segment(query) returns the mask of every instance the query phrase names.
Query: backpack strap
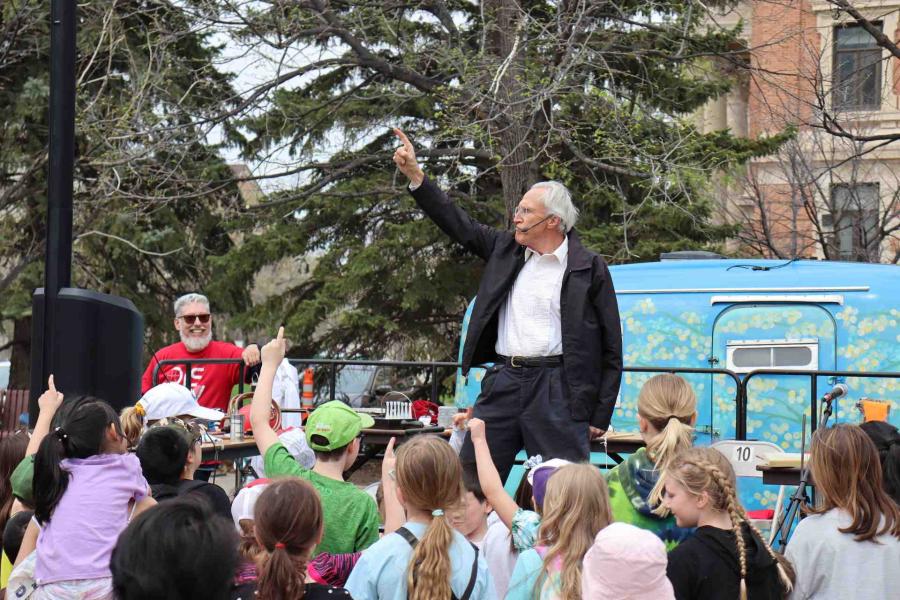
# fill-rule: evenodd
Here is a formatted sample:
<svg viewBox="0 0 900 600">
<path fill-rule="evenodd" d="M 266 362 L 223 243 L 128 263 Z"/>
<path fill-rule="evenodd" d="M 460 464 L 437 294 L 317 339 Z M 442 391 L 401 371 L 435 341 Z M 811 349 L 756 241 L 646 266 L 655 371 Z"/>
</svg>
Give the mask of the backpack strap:
<svg viewBox="0 0 900 600">
<path fill-rule="evenodd" d="M 462 598 L 458 598 L 451 589 L 451 600 L 469 600 L 474 588 L 477 578 L 478 557 L 479 553 L 478 547 L 470 543 L 474 551 L 475 555 L 472 566 L 470 578 Z M 414 549 L 419 541 L 406 527 L 401 527 L 394 531 L 399 535 Z M 416 578 L 416 574 L 414 570 L 413 575 L 414 582 Z"/>
<path fill-rule="evenodd" d="M 460 600 L 468 600 L 473 592 L 477 577 L 479 548 L 472 543 L 472 547 L 475 553 L 471 571 L 470 579 L 462 597 Z M 454 596 L 451 600 L 456 600 Z"/>
<path fill-rule="evenodd" d="M 394 531 L 398 534 L 414 549 L 418 543 L 419 540 L 405 527 L 401 527 Z"/>
</svg>

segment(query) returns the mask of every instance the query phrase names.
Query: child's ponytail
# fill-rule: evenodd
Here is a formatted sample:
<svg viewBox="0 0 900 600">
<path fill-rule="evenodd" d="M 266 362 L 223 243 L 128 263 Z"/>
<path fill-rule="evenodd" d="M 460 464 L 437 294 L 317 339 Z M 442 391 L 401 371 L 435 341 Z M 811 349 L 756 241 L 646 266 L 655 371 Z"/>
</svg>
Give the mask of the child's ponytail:
<svg viewBox="0 0 900 600">
<path fill-rule="evenodd" d="M 451 600 L 451 567 L 449 550 L 453 540 L 453 533 L 443 512 L 458 504 L 462 495 L 462 469 L 457 455 L 446 442 L 436 437 L 423 435 L 406 442 L 397 452 L 396 478 L 398 487 L 409 507 L 431 512 L 432 520 L 423 536 L 414 549 L 407 572 L 408 599 L 413 600 Z"/>
<path fill-rule="evenodd" d="M 144 409 L 140 402 L 138 404 L 124 408 L 119 415 L 123 433 L 127 440 L 129 449 L 136 448 L 144 427 Z"/>
<path fill-rule="evenodd" d="M 449 548 L 453 539 L 452 530 L 442 509 L 434 510 L 432 520 L 425 533 L 413 551 L 410 568 L 407 575 L 408 593 L 409 600 L 450 600 L 451 594 L 449 583 L 452 574 L 449 556 Z"/>
<path fill-rule="evenodd" d="M 690 385 L 682 377 L 671 374 L 660 374 L 649 379 L 640 389 L 638 401 L 638 413 L 660 433 L 647 441 L 647 453 L 654 462 L 658 473 L 662 473 L 666 471 L 674 458 L 678 453 L 691 447 L 693 443 L 693 428 L 692 424 L 696 414 L 696 397 Z M 657 506 L 653 513 L 661 516 L 668 516 L 669 512 L 661 503 L 663 488 L 662 477 L 659 477 L 650 494 L 648 499 L 651 506 Z"/>
<path fill-rule="evenodd" d="M 65 446 L 68 435 L 62 427 L 57 427 L 42 440 L 34 459 L 33 490 L 35 508 L 34 515 L 41 526 L 50 520 L 50 516 L 67 488 L 69 474 L 60 467 L 60 461 L 67 456 Z"/>
<path fill-rule="evenodd" d="M 307 564 L 323 530 L 323 512 L 318 493 L 311 484 L 298 478 L 277 480 L 267 485 L 257 501 L 254 510 L 254 530 L 260 545 L 258 561 L 257 597 L 261 600 L 291 600 L 303 598 L 305 591 L 305 580 Z"/>
<path fill-rule="evenodd" d="M 69 476 L 59 463 L 65 458 L 87 458 L 101 453 L 106 430 L 111 425 L 115 425 L 117 432 L 122 434 L 117 414 L 105 401 L 89 396 L 83 396 L 64 404 L 54 420 L 54 426 L 50 433 L 43 439 L 35 456 L 33 483 L 33 490 L 35 506 L 35 517 L 41 526 L 49 521 L 53 512 L 66 490 Z"/>
<path fill-rule="evenodd" d="M 270 552 L 262 554 L 259 561 L 259 573 L 257 583 L 257 597 L 261 600 L 290 600 L 303 598 L 305 593 L 305 579 L 308 556 L 293 555 L 289 553 L 284 543 L 277 542 Z"/>
</svg>

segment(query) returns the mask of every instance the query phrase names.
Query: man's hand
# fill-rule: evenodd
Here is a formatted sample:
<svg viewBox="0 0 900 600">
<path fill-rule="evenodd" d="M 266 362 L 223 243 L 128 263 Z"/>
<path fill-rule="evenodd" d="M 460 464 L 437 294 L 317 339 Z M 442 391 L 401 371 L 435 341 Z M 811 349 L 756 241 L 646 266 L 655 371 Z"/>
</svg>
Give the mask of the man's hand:
<svg viewBox="0 0 900 600">
<path fill-rule="evenodd" d="M 51 374 L 48 379 L 48 389 L 39 397 L 38 402 L 39 409 L 41 414 L 46 413 L 51 416 L 56 412 L 63 402 L 64 395 L 55 388 L 54 381 L 54 376 Z"/>
<path fill-rule="evenodd" d="M 261 360 L 264 366 L 266 365 L 276 367 L 281 363 L 285 355 L 284 326 L 279 328 L 276 338 L 267 343 L 262 349 L 261 354 Z"/>
<path fill-rule="evenodd" d="M 605 435 L 606 431 L 589 425 L 589 431 L 590 433 L 589 438 L 591 441 L 600 439 Z"/>
<path fill-rule="evenodd" d="M 399 169 L 409 180 L 413 186 L 420 186 L 424 178 L 424 173 L 417 163 L 414 149 L 412 144 L 406 135 L 398 128 L 394 128 L 393 131 L 402 144 L 395 152 L 393 156 L 393 160 Z"/>
<path fill-rule="evenodd" d="M 469 417 L 469 414 L 466 412 L 461 412 L 453 415 L 452 421 L 454 430 L 463 430 L 466 428 L 466 424 Z"/>
<path fill-rule="evenodd" d="M 483 420 L 477 418 L 473 418 L 468 421 L 468 427 L 472 442 L 481 441 L 486 441 L 486 435 L 485 424 Z"/>
<path fill-rule="evenodd" d="M 249 344 L 243 351 L 241 356 L 246 366 L 254 366 L 260 363 L 260 350 L 257 344 Z"/>
</svg>

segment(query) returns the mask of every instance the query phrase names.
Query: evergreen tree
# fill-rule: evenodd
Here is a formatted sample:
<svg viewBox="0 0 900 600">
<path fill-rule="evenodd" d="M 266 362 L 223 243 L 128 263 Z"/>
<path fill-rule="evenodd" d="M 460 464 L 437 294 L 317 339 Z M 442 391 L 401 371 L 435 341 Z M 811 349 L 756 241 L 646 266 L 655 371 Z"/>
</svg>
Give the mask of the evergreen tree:
<svg viewBox="0 0 900 600">
<path fill-rule="evenodd" d="M 615 262 L 655 259 L 660 251 L 693 248 L 716 249 L 732 228 L 714 224 L 708 188 L 715 173 L 776 149 L 786 136 L 757 140 L 735 139 L 727 131 L 701 135 L 686 116 L 712 98 L 728 91 L 731 81 L 715 59 L 738 48 L 737 31 L 710 28 L 698 4 L 685 0 L 596 2 L 592 1 L 432 0 L 393 3 L 377 0 L 255 2 L 217 14 L 219 22 L 241 23 L 234 35 L 250 52 L 277 53 L 278 78 L 256 88 L 252 100 L 266 99 L 233 126 L 234 139 L 249 160 L 289 154 L 285 172 L 299 176 L 300 184 L 279 190 L 233 226 L 248 233 L 247 241 L 219 261 L 218 295 L 239 299 L 242 285 L 264 265 L 288 256 L 316 255 L 312 275 L 240 316 L 243 324 L 253 327 L 286 318 L 297 356 L 315 353 L 454 359 L 462 311 L 475 292 L 481 266 L 433 226 L 413 204 L 390 161 L 396 141 L 389 128 L 399 126 L 409 133 L 426 170 L 474 217 L 492 226 L 507 227 L 520 196 L 538 179 L 559 179 L 571 188 L 582 214 L 578 229 L 586 245 Z"/>
<path fill-rule="evenodd" d="M 230 172 L 206 137 L 224 107 L 235 101 L 229 80 L 213 64 L 219 52 L 189 9 L 191 3 L 172 3 L 155 0 L 123 0 L 79 5 L 76 70 L 76 148 L 74 204 L 73 285 L 131 298 L 145 316 L 149 345 L 156 346 L 173 337 L 171 302 L 177 294 L 204 288 L 212 275 L 208 257 L 223 254 L 234 245 L 222 223 L 225 213 L 241 206 Z M 27 387 L 32 291 L 42 284 L 46 228 L 50 21 L 49 4 L 36 0 L 20 0 L 0 4 L 0 192 L 0 319 L 14 323 L 12 387 Z"/>
</svg>

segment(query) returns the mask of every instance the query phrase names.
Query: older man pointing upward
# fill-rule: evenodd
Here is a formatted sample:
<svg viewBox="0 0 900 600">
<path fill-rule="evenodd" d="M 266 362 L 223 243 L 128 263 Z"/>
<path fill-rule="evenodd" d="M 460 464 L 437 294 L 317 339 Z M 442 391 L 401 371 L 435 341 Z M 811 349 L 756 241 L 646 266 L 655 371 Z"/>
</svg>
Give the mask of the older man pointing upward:
<svg viewBox="0 0 900 600">
<path fill-rule="evenodd" d="M 464 375 L 473 365 L 494 362 L 484 377 L 473 415 L 484 420 L 492 457 L 502 478 L 506 478 L 516 455 L 524 446 L 528 453 L 580 461 L 589 459 L 589 441 L 608 429 L 618 393 L 622 368 L 622 349 L 620 323 L 613 284 L 605 260 L 583 247 L 574 228 L 578 213 L 565 186 L 553 181 L 537 183 L 523 196 L 514 213 L 515 232 L 502 231 L 477 222 L 455 204 L 424 174 L 417 162 L 413 145 L 400 129 L 393 130 L 401 142 L 392 159 L 409 181 L 409 189 L 419 206 L 448 235 L 487 262 L 468 327 L 462 359 Z M 463 464 L 474 464 L 473 448 L 468 435 L 461 452 Z"/>
</svg>

